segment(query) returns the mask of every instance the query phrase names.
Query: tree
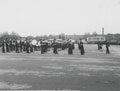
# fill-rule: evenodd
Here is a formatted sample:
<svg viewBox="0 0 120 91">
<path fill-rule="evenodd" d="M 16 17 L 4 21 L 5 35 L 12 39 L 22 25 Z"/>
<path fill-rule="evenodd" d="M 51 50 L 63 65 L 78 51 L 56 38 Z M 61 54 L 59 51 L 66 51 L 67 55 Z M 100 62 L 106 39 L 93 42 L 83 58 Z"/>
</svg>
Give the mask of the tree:
<svg viewBox="0 0 120 91">
<path fill-rule="evenodd" d="M 14 32 L 13 32 L 9 35 L 10 37 L 10 39 L 15 40 L 20 39 L 20 35 L 18 33 Z"/>
<path fill-rule="evenodd" d="M 66 34 L 62 33 L 60 34 L 59 35 L 59 39 L 61 39 L 65 40 L 65 35 Z"/>
<path fill-rule="evenodd" d="M 29 40 L 33 40 L 35 38 L 32 36 L 27 36 L 26 39 Z"/>
<path fill-rule="evenodd" d="M 93 32 L 92 35 L 97 36 L 98 35 L 97 32 Z"/>
<path fill-rule="evenodd" d="M 92 34 L 88 33 L 86 33 L 83 35 L 83 39 L 87 40 L 87 36 L 88 37 Z"/>
</svg>

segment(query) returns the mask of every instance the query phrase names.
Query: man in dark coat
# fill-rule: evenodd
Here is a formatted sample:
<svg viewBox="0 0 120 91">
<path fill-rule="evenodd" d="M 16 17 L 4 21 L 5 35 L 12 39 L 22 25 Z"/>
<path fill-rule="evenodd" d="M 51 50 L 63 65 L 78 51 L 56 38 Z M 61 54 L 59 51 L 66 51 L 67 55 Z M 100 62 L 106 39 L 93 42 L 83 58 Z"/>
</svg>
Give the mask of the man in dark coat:
<svg viewBox="0 0 120 91">
<path fill-rule="evenodd" d="M 33 46 L 31 41 L 30 44 L 30 52 L 33 52 Z"/>
<path fill-rule="evenodd" d="M 6 45 L 6 52 L 9 52 L 9 42 L 7 40 Z"/>
<path fill-rule="evenodd" d="M 5 53 L 5 41 L 3 41 L 2 44 L 2 52 Z"/>
<path fill-rule="evenodd" d="M 41 41 L 41 54 L 45 53 L 45 48 L 46 44 L 45 46 L 45 41 Z"/>
<path fill-rule="evenodd" d="M 23 43 L 21 39 L 19 44 L 20 46 L 20 52 L 22 52 L 23 48 Z"/>
<path fill-rule="evenodd" d="M 19 42 L 17 40 L 15 43 L 15 47 L 16 53 L 19 53 Z"/>
<path fill-rule="evenodd" d="M 109 46 L 111 45 L 109 43 L 106 39 L 106 54 L 110 54 Z"/>
<path fill-rule="evenodd" d="M 78 43 L 78 47 L 81 52 L 81 55 L 85 55 L 83 54 L 85 53 L 83 43 L 81 39 L 80 40 Z"/>
<path fill-rule="evenodd" d="M 73 54 L 74 45 L 70 40 L 68 43 L 68 53 L 69 55 Z"/>
<path fill-rule="evenodd" d="M 55 39 L 52 44 L 53 48 L 53 52 L 54 54 L 58 54 L 57 48 L 58 50 L 58 44 Z"/>
<path fill-rule="evenodd" d="M 28 40 L 26 43 L 26 53 L 30 53 L 30 44 Z"/>
<path fill-rule="evenodd" d="M 12 40 L 10 40 L 10 46 L 9 44 L 10 48 L 11 53 L 13 51 L 13 47 Z"/>
</svg>

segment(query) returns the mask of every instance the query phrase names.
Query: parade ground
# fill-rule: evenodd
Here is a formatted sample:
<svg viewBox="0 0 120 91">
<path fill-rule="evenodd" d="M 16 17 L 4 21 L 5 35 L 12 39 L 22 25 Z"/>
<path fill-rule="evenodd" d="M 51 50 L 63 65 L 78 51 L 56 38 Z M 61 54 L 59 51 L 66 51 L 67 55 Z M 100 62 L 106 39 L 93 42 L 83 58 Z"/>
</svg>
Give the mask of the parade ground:
<svg viewBox="0 0 120 91">
<path fill-rule="evenodd" d="M 93 44 L 84 44 L 85 50 L 85 55 L 81 55 L 76 45 L 74 52 L 73 50 L 73 55 L 68 55 L 67 50 L 68 49 L 64 50 L 58 52 L 58 54 L 53 54 L 52 50 L 48 51 L 47 53 L 43 54 L 42 55 L 40 51 L 36 51 L 33 53 L 28 53 L 30 54 L 24 53 L 17 53 L 13 52 L 9 53 L 2 53 L 0 48 L 0 90 L 67 90 L 92 91 L 120 91 L 120 45 L 111 45 L 110 48 L 110 54 L 106 54 L 105 50 L 105 46 L 103 46 L 103 50 L 99 50 L 97 49 L 97 45 Z"/>
</svg>

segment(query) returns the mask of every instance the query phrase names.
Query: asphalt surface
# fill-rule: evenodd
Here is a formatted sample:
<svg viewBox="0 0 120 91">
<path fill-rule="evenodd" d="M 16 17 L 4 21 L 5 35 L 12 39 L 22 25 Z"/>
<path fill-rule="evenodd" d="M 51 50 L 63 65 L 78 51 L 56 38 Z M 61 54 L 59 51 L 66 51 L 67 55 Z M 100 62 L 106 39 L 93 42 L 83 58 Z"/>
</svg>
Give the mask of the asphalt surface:
<svg viewBox="0 0 120 91">
<path fill-rule="evenodd" d="M 9 53 L 2 53 L 0 49 L 0 90 L 69 90 L 92 91 L 120 91 L 120 46 L 111 46 L 110 49 L 111 53 L 106 55 L 105 50 L 105 46 L 103 46 L 103 50 L 99 51 L 98 49 L 97 51 L 97 45 L 87 44 L 84 45 L 85 49 L 85 55 L 80 55 L 80 53 L 76 45 L 73 55 L 68 55 L 67 50 L 59 51 L 59 53 L 58 54 L 54 54 L 53 55 L 52 50 L 44 54 L 41 54 L 39 50 L 33 53 L 28 54 L 26 53 L 17 53 L 13 52 Z"/>
</svg>

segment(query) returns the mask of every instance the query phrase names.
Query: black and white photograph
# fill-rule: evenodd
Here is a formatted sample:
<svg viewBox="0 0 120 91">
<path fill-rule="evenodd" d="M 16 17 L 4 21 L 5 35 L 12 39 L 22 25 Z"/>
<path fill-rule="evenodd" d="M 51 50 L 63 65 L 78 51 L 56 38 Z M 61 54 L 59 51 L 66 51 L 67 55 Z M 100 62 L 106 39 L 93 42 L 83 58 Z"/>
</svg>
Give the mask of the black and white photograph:
<svg viewBox="0 0 120 91">
<path fill-rule="evenodd" d="M 0 0 L 0 90 L 23 91 L 84 91 L 120 91 L 120 0 Z"/>
</svg>

